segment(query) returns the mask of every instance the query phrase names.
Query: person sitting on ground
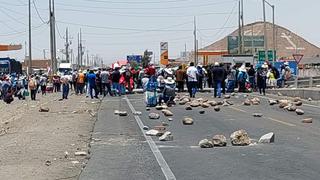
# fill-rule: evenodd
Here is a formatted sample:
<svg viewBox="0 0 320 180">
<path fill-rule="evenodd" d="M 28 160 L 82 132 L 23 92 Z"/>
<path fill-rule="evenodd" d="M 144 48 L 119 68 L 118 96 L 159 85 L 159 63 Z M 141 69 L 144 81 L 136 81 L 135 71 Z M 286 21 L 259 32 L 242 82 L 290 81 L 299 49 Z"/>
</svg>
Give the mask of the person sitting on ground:
<svg viewBox="0 0 320 180">
<path fill-rule="evenodd" d="M 162 102 L 162 101 L 168 105 L 169 106 L 173 104 L 174 104 L 175 92 L 176 85 L 174 79 L 173 81 L 172 77 L 169 77 L 163 81 L 165 81 L 165 86 L 162 94 L 160 95 L 159 99 L 159 103 L 161 106 Z"/>
</svg>

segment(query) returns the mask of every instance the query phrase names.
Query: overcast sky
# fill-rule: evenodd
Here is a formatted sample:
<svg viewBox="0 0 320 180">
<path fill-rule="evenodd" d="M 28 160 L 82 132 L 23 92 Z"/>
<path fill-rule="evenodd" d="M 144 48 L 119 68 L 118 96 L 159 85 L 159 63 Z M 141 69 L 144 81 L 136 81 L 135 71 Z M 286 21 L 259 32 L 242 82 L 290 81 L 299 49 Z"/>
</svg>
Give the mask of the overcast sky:
<svg viewBox="0 0 320 180">
<path fill-rule="evenodd" d="M 56 5 L 57 37 L 57 49 L 64 48 L 65 27 L 68 27 L 72 38 L 71 49 L 77 50 L 77 34 L 81 28 L 83 33 L 84 45 L 89 54 L 98 54 L 108 63 L 121 59 L 125 59 L 127 55 L 136 54 L 142 54 L 146 48 L 155 52 L 156 59 L 159 59 L 160 41 L 169 41 L 169 58 L 177 58 L 183 50 L 186 43 L 188 51 L 193 49 L 193 16 L 196 16 L 197 22 L 199 42 L 201 47 L 208 45 L 222 38 L 237 28 L 238 22 L 238 0 L 67 0 L 55 0 Z M 316 19 L 320 14 L 319 10 L 320 0 L 306 0 L 302 1 L 290 0 L 268 0 L 276 6 L 276 23 L 296 33 L 315 45 L 320 46 L 320 38 L 319 34 L 320 26 Z M 1 16 L 0 25 L 0 44 L 25 44 L 28 39 L 28 0 L 1 0 L 0 12 Z M 37 9 L 33 6 L 33 21 L 33 59 L 43 58 L 43 49 L 46 49 L 46 56 L 49 57 L 48 51 L 49 47 L 49 25 L 44 23 L 48 21 L 48 0 L 34 0 Z M 262 20 L 262 0 L 244 0 L 244 15 L 246 23 Z M 9 56 L 24 59 L 25 49 L 13 52 L 1 52 L 0 57 Z M 267 7 L 268 19 L 271 22 L 271 8 Z"/>
</svg>

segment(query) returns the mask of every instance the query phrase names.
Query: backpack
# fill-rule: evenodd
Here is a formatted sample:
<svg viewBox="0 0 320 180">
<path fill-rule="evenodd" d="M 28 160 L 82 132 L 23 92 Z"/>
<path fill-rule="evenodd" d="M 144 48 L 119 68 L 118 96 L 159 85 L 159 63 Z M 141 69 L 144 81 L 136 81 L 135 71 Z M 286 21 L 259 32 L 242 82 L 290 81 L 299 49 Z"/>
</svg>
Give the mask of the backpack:
<svg viewBox="0 0 320 180">
<path fill-rule="evenodd" d="M 35 80 L 31 79 L 28 84 L 29 88 L 32 89 L 32 90 L 36 88 L 36 85 Z"/>
<path fill-rule="evenodd" d="M 147 91 L 156 91 L 157 87 L 158 87 L 158 83 L 156 78 L 155 77 L 151 77 L 148 82 L 147 85 Z"/>
<path fill-rule="evenodd" d="M 247 78 L 247 76 L 245 72 L 239 72 L 239 74 L 238 81 L 241 82 L 245 82 Z"/>
</svg>

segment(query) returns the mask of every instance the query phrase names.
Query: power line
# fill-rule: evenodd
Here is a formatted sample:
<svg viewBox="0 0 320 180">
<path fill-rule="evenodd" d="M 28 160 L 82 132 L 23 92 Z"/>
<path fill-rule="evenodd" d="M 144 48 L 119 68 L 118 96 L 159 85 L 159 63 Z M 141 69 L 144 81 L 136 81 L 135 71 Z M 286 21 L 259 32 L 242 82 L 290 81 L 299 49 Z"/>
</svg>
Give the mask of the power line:
<svg viewBox="0 0 320 180">
<path fill-rule="evenodd" d="M 27 26 L 27 24 L 23 22 L 22 22 L 16 18 L 12 16 L 5 12 L 6 11 L 1 10 L 1 9 L 0 7 L 0 11 L 5 15 L 16 22 L 20 24 L 22 24 L 26 26 Z"/>
<path fill-rule="evenodd" d="M 191 0 L 174 0 L 158 1 L 136 1 L 132 2 L 128 1 L 118 1 L 102 0 L 85 0 L 83 1 L 94 2 L 105 3 L 122 4 L 153 4 L 170 3 L 178 3 L 190 1 Z"/>
<path fill-rule="evenodd" d="M 57 3 L 57 5 L 75 7 L 89 8 L 100 9 L 114 9 L 130 10 L 128 9 L 135 10 L 156 10 L 173 9 L 180 9 L 191 8 L 198 7 L 196 8 L 203 7 L 208 7 L 208 6 L 224 4 L 234 2 L 238 0 L 224 0 L 222 1 L 210 3 L 193 5 L 179 6 L 160 7 L 112 7 L 94 6 L 83 6 L 71 4 L 61 3 Z"/>
<path fill-rule="evenodd" d="M 33 0 L 33 5 L 37 15 L 38 15 L 39 19 L 43 22 L 41 23 L 48 23 L 48 21 L 44 21 L 44 20 L 41 16 L 36 5 L 36 4 L 35 0 Z"/>
</svg>

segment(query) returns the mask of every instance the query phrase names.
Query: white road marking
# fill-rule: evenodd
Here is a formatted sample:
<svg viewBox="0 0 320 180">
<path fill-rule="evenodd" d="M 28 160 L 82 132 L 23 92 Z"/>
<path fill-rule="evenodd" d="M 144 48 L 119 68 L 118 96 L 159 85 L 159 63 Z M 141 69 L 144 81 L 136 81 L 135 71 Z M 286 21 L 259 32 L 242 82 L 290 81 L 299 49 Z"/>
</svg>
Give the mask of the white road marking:
<svg viewBox="0 0 320 180">
<path fill-rule="evenodd" d="M 289 123 L 279 120 L 272 118 L 268 118 L 269 120 L 280 123 L 284 125 L 291 126 L 289 127 L 294 127 L 297 125 Z"/>
<path fill-rule="evenodd" d="M 159 165 L 160 166 L 163 173 L 167 180 L 176 180 L 176 178 L 164 158 L 162 154 L 153 140 L 150 136 L 146 136 L 144 132 L 143 127 L 144 126 L 139 116 L 134 116 L 134 117 L 136 120 L 137 124 L 138 124 L 140 129 L 148 143 Z M 136 112 L 133 106 L 127 96 L 126 95 L 125 100 L 126 100 L 128 105 L 132 112 L 132 113 Z"/>
</svg>

